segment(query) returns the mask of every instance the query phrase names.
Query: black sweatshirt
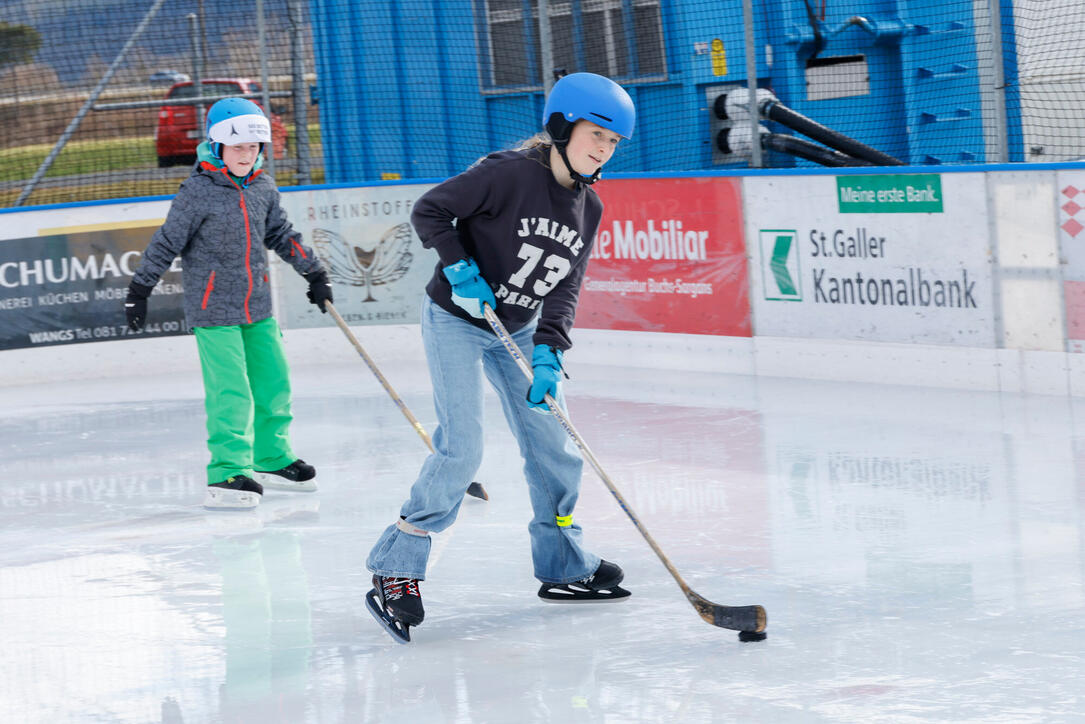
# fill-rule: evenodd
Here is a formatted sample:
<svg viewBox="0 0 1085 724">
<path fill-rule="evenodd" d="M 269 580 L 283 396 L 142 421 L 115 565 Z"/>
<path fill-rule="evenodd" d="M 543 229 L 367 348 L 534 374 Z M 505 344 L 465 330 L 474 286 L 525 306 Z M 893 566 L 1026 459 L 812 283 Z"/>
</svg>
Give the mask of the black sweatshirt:
<svg viewBox="0 0 1085 724">
<path fill-rule="evenodd" d="M 429 190 L 415 205 L 410 219 L 424 246 L 435 249 L 441 258 L 425 290 L 441 308 L 481 328 L 491 329 L 485 319 L 475 319 L 451 301 L 451 288 L 441 269 L 467 257 L 473 258 L 496 295 L 498 319 L 512 332 L 524 327 L 541 308 L 541 315 L 533 342 L 565 350 L 571 347 L 570 335 L 581 285 L 602 213 L 602 202 L 591 188 L 578 184 L 574 191 L 561 186 L 554 177 L 548 163 L 548 145 L 531 149 L 493 153 L 475 166 Z"/>
</svg>

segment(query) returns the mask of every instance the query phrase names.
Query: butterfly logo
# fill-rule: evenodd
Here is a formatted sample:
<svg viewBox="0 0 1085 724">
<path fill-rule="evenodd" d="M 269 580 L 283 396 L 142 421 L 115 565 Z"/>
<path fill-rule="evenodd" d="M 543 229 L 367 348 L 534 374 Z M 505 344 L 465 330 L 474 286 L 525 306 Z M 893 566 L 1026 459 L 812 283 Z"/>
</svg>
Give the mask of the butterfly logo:
<svg viewBox="0 0 1085 724">
<path fill-rule="evenodd" d="M 330 279 L 342 284 L 365 287 L 367 296 L 365 302 L 377 301 L 372 294 L 373 287 L 395 282 L 404 276 L 409 269 L 413 256 L 409 250 L 412 234 L 409 223 L 401 223 L 386 231 L 373 249 L 367 250 L 352 244 L 335 232 L 325 229 L 314 229 L 312 236 L 313 244 L 317 253 L 328 269 Z"/>
</svg>

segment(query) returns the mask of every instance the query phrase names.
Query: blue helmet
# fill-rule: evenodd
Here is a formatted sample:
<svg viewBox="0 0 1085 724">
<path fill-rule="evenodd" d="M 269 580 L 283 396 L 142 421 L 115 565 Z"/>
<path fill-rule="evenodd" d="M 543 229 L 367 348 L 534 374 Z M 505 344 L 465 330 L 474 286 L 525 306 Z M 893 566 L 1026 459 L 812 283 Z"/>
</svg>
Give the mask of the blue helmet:
<svg viewBox="0 0 1085 724">
<path fill-rule="evenodd" d="M 227 98 L 218 101 L 211 106 L 206 116 L 206 137 L 214 156 L 220 159 L 222 146 L 256 142 L 261 144 L 261 152 L 264 144 L 272 142 L 270 123 L 260 107 L 250 100 L 241 98 Z"/>
<path fill-rule="evenodd" d="M 563 145 L 568 141 L 573 125 L 583 118 L 610 130 L 627 139 L 632 137 L 636 114 L 633 102 L 628 93 L 619 85 L 606 77 L 592 73 L 580 72 L 562 77 L 553 87 L 546 102 L 543 113 L 543 125 L 557 145 Z"/>
</svg>

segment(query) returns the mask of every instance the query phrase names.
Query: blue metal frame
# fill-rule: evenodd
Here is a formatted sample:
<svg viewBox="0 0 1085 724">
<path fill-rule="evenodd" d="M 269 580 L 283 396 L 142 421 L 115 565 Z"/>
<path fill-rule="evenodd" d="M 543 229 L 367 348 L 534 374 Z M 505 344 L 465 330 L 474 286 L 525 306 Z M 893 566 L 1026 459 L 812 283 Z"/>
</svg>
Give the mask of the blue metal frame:
<svg viewBox="0 0 1085 724">
<path fill-rule="evenodd" d="M 393 0 L 382 4 L 349 0 L 311 0 L 326 171 L 329 183 L 374 181 L 391 172 L 410 178 L 451 176 L 492 150 L 507 147 L 537 132 L 544 98 L 539 53 L 530 24 L 532 1 L 521 0 L 528 71 L 539 87 L 494 89 L 484 0 Z M 836 0 L 814 24 L 825 41 L 820 57 L 863 55 L 870 70 L 869 92 L 858 96 L 810 100 L 806 92 L 807 62 L 814 53 L 814 31 L 803 0 L 766 0 L 755 4 L 755 33 L 759 41 L 756 78 L 787 106 L 835 130 L 910 163 L 948 166 L 985 160 L 985 150 L 972 0 Z M 667 75 L 660 79 L 623 81 L 638 107 L 638 133 L 621 147 L 607 169 L 613 173 L 740 169 L 747 164 L 713 165 L 709 88 L 746 84 L 742 11 L 739 2 L 707 4 L 712 12 L 696 12 L 674 0 L 661 0 L 659 8 Z M 1012 0 L 1001 0 L 1007 86 L 1007 117 L 1012 161 L 1024 161 L 1014 45 Z M 639 74 L 633 0 L 619 0 L 632 77 Z M 585 56 L 582 0 L 571 0 L 574 54 L 582 67 Z M 718 38 L 726 51 L 726 72 L 720 76 L 706 53 L 688 52 Z M 770 152 L 772 166 L 814 168 L 814 163 Z M 775 51 L 771 67 L 764 56 L 768 45 Z M 774 132 L 794 133 L 776 125 Z"/>
<path fill-rule="evenodd" d="M 1009 149 L 1009 161 L 1024 162 L 1026 158 L 1023 137 L 1023 132 L 1018 65 L 1016 53 L 1011 51 L 1016 47 L 1016 30 L 1013 0 L 1001 0 L 1000 5 L 1002 42 L 1005 49 L 1002 55 L 1005 90 L 1005 110 L 1007 127 L 1006 131 Z"/>
</svg>

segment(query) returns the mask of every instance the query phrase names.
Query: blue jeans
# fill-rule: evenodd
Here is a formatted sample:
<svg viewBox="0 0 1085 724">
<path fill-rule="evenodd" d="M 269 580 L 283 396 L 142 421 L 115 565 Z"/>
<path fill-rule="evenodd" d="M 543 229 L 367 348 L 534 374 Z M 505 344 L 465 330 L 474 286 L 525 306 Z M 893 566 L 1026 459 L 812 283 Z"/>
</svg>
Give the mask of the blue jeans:
<svg viewBox="0 0 1085 724">
<path fill-rule="evenodd" d="M 582 548 L 582 529 L 572 521 L 557 518 L 571 517 L 578 497 L 583 464 L 580 452 L 552 415 L 540 415 L 526 405 L 528 381 L 496 336 L 444 311 L 426 296 L 422 304 L 421 330 L 432 383 L 438 426 L 433 435 L 434 453 L 427 458 L 400 512 L 407 523 L 424 531 L 439 532 L 449 528 L 455 520 L 467 488 L 482 462 L 483 451 L 483 372 L 498 393 L 507 420 L 519 446 L 534 516 L 529 526 L 535 577 L 546 583 L 566 583 L 586 578 L 596 570 L 601 559 Z M 425 579 L 431 537 L 406 533 L 393 524 L 386 528 L 368 556 L 367 568 L 380 576 Z M 511 336 L 530 358 L 534 322 Z M 562 395 L 558 402 L 565 408 Z"/>
</svg>

